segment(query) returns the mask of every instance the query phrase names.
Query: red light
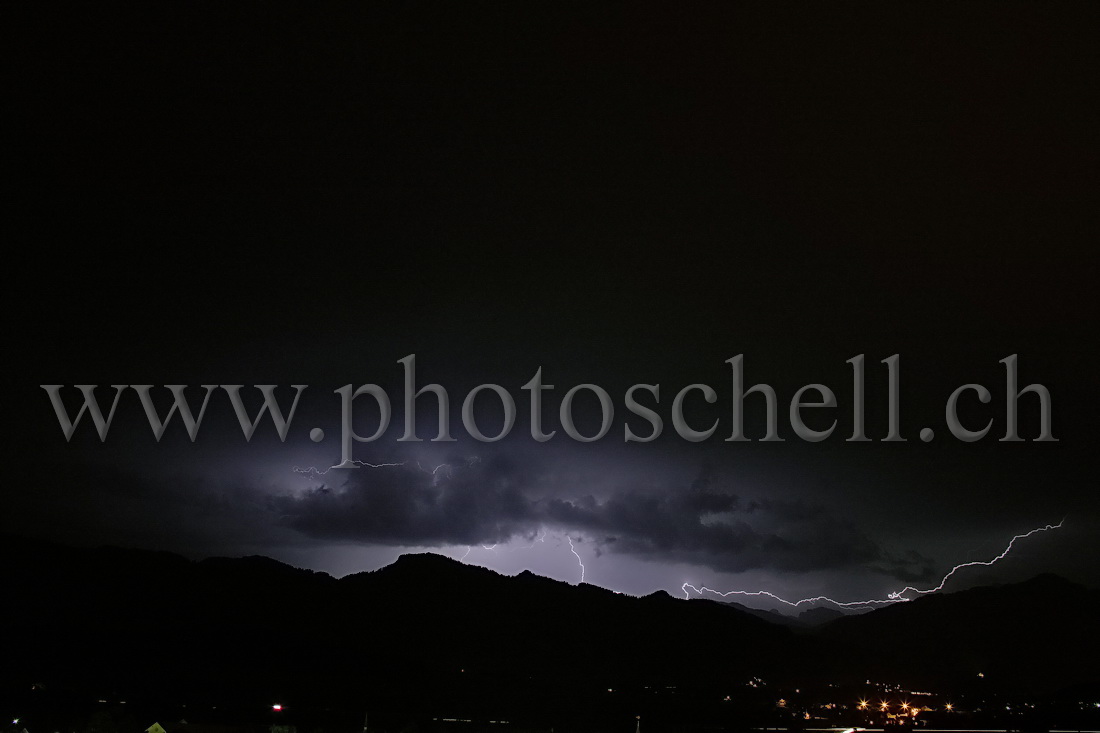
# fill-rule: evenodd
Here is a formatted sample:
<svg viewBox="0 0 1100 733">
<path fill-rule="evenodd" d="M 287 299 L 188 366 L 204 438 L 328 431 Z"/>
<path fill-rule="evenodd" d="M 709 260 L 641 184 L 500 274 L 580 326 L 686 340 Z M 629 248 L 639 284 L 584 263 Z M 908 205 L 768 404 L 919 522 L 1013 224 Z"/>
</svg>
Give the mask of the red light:
<svg viewBox="0 0 1100 733">
<path fill-rule="evenodd" d="M 271 707 L 275 711 L 280 711 L 283 709 L 281 704 L 276 704 Z"/>
</svg>

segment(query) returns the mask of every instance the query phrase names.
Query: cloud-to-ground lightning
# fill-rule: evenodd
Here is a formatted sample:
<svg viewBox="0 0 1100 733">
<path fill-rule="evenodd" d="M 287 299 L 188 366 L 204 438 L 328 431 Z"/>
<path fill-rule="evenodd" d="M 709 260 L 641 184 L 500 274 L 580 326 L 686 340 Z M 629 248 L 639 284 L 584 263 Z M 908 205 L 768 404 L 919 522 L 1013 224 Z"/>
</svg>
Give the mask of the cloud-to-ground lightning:
<svg viewBox="0 0 1100 733">
<path fill-rule="evenodd" d="M 573 543 L 572 538 L 566 535 L 570 548 L 571 552 L 575 555 L 578 561 L 581 571 L 580 583 L 584 583 L 585 573 L 585 567 L 582 560 L 580 556 L 577 552 L 575 548 Z"/>
<path fill-rule="evenodd" d="M 1061 528 L 1065 519 L 1056 524 L 1039 527 L 1013 537 L 1002 552 L 990 560 L 964 562 L 957 565 L 947 572 L 935 588 L 921 589 L 909 586 L 897 591 L 889 592 L 886 598 L 854 601 L 840 601 L 824 596 L 819 596 L 792 601 L 765 590 L 757 591 L 734 590 L 722 592 L 703 586 L 697 587 L 685 582 L 681 588 L 686 598 L 690 598 L 690 590 L 700 595 L 708 593 L 727 598 L 732 595 L 766 597 L 791 607 L 819 603 L 829 603 L 842 608 L 854 608 L 884 605 L 910 601 L 906 594 L 913 593 L 920 595 L 935 593 L 942 590 L 948 580 L 958 571 L 965 568 L 979 566 L 988 567 L 1005 558 L 1012 549 L 1016 541 L 1027 538 L 1038 533 Z"/>
<path fill-rule="evenodd" d="M 495 552 L 499 549 L 509 552 L 517 550 L 526 550 L 533 549 L 537 544 L 544 543 L 549 535 L 549 531 L 545 528 L 542 528 L 531 544 L 516 548 L 509 548 L 498 543 L 491 545 L 480 545 L 481 549 L 488 551 Z M 580 582 L 583 583 L 585 578 L 586 568 L 581 557 L 577 551 L 573 539 L 566 534 L 557 536 L 559 540 L 563 536 L 568 543 L 570 550 L 576 559 L 581 571 Z M 468 545 L 462 555 L 457 559 L 463 563 L 469 556 L 474 548 L 472 545 Z"/>
</svg>

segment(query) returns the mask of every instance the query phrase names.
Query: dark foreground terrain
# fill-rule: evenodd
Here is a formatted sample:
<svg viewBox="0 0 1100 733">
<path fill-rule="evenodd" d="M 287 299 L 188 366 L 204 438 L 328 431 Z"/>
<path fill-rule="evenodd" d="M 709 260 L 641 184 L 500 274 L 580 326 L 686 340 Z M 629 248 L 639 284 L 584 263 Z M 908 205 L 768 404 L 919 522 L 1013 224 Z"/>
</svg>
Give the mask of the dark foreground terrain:
<svg viewBox="0 0 1100 733">
<path fill-rule="evenodd" d="M 244 726 L 294 725 L 299 730 L 361 730 L 367 712 L 372 730 L 632 730 L 639 714 L 649 730 L 736 729 L 762 725 L 804 726 L 905 724 L 950 728 L 1095 728 L 1100 689 L 1094 622 L 1099 593 L 1049 575 L 1023 583 L 935 595 L 860 615 L 809 623 L 772 622 L 733 604 L 673 598 L 662 591 L 639 599 L 587 585 L 576 586 L 524 573 L 512 578 L 432 554 L 404 555 L 391 566 L 338 579 L 259 557 L 191 561 L 171 554 L 109 548 L 83 550 L 15 538 L 2 539 L 0 586 L 4 588 L 3 663 L 0 667 L 0 712 L 16 731 L 142 731 L 155 720 L 168 727 L 184 719 L 193 733 L 210 724 Z M 878 711 L 884 700 L 898 714 L 904 701 L 919 709 L 916 718 L 889 718 Z"/>
</svg>

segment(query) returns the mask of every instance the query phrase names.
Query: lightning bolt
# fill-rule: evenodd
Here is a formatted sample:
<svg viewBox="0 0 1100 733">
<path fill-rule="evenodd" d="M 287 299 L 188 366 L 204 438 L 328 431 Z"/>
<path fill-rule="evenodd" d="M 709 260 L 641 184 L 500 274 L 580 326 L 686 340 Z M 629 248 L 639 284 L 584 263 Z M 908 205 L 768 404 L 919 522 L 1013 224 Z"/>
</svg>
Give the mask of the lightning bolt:
<svg viewBox="0 0 1100 733">
<path fill-rule="evenodd" d="M 686 599 L 690 598 L 690 590 L 699 595 L 709 593 L 725 598 L 733 595 L 765 597 L 794 608 L 806 604 L 829 603 L 842 608 L 853 608 L 886 605 L 913 600 L 904 596 L 908 593 L 914 593 L 920 595 L 934 593 L 942 590 L 946 583 L 957 571 L 969 567 L 980 566 L 987 567 L 993 565 L 1006 557 L 1012 549 L 1016 541 L 1027 538 L 1038 533 L 1062 528 L 1065 518 L 1057 524 L 1039 527 L 1013 537 L 1002 552 L 990 560 L 961 563 L 953 567 L 934 588 L 922 589 L 908 586 L 898 591 L 888 592 L 886 599 L 875 599 L 841 602 L 825 596 L 819 596 L 791 601 L 765 590 L 751 591 L 734 590 L 725 592 L 716 591 L 705 586 L 697 587 L 687 583 L 681 587 Z"/>
<path fill-rule="evenodd" d="M 919 589 L 909 586 L 897 592 L 889 594 L 890 599 L 902 599 L 904 594 L 911 591 L 918 594 L 928 594 L 942 590 L 948 579 L 954 575 L 958 570 L 969 567 L 979 566 L 988 567 L 1005 558 L 1012 549 L 1015 542 L 1029 537 L 1037 533 L 1061 528 L 1064 523 L 1065 517 L 1056 525 L 1046 525 L 1015 536 L 1011 539 L 1007 546 L 1000 554 L 988 561 L 973 561 L 957 565 L 950 570 L 936 587 L 928 589 Z"/>
<path fill-rule="evenodd" d="M 322 476 L 328 473 L 332 470 L 347 466 L 334 465 L 322 470 L 312 466 L 305 468 L 301 468 L 295 465 L 292 469 L 293 472 L 306 475 L 318 476 Z M 405 462 L 397 463 L 388 463 L 374 464 L 362 461 L 352 460 L 349 462 L 359 467 L 376 468 L 405 466 Z"/>
<path fill-rule="evenodd" d="M 440 471 L 444 471 L 444 477 L 448 479 L 453 478 L 453 470 L 451 465 L 446 463 L 439 464 L 433 469 L 429 470 L 425 468 L 417 460 L 416 465 L 420 470 L 433 476 L 433 486 L 438 485 L 440 478 Z"/>
<path fill-rule="evenodd" d="M 542 529 L 539 534 L 531 544 L 518 549 L 533 549 L 536 544 L 540 543 L 544 543 L 547 535 L 547 529 Z"/>
<path fill-rule="evenodd" d="M 502 547 L 499 543 L 491 545 L 481 545 L 481 548 L 488 551 L 496 552 L 499 548 L 505 551 L 510 552 L 517 550 L 526 550 L 534 548 L 536 544 L 545 543 L 548 533 L 548 529 L 542 528 L 539 533 L 531 544 L 521 547 L 516 548 Z M 564 534 L 558 536 L 560 547 L 560 537 L 564 536 L 569 545 L 569 549 L 576 558 L 581 571 L 580 584 L 585 581 L 586 568 L 581 557 L 577 551 L 572 538 Z M 473 548 L 472 544 L 471 546 L 467 546 L 464 553 L 459 559 L 460 562 L 464 562 L 470 554 Z"/>
<path fill-rule="evenodd" d="M 581 577 L 579 582 L 582 583 L 584 582 L 585 572 L 585 567 L 582 560 L 580 556 L 577 552 L 574 546 L 572 539 L 567 535 L 566 535 L 571 551 L 576 557 L 581 570 Z"/>
<path fill-rule="evenodd" d="M 444 478 L 453 478 L 453 465 L 446 463 L 439 464 L 433 469 L 425 468 L 419 461 L 415 461 L 417 468 L 426 473 L 431 474 L 434 478 L 433 484 L 438 484 L 441 471 Z M 348 464 L 337 464 L 324 469 L 319 469 L 313 466 L 303 468 L 296 466 L 292 467 L 293 472 L 305 475 L 316 476 L 322 476 L 334 469 L 349 468 Z M 374 468 L 393 467 L 407 466 L 408 461 L 396 463 L 384 463 L 376 464 L 352 459 L 347 462 L 358 467 Z M 480 458 L 476 455 L 466 459 L 467 468 L 480 462 Z"/>
</svg>

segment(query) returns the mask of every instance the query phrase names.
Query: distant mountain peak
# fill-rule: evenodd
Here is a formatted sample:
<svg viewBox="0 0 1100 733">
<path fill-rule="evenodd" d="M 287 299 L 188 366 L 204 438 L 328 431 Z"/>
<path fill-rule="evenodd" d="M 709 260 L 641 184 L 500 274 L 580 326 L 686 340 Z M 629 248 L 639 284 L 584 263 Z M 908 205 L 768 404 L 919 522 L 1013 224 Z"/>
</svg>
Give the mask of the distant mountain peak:
<svg viewBox="0 0 1100 733">
<path fill-rule="evenodd" d="M 797 617 L 799 621 L 812 626 L 826 623 L 833 620 L 850 615 L 841 610 L 824 606 L 819 606 L 800 612 Z"/>
<path fill-rule="evenodd" d="M 397 566 L 436 567 L 453 567 L 465 564 L 457 560 L 434 552 L 422 552 L 418 553 L 402 553 L 395 561 L 392 565 Z"/>
<path fill-rule="evenodd" d="M 1029 579 L 1016 584 L 1023 588 L 1050 588 L 1073 589 L 1079 589 L 1084 587 L 1057 574 L 1048 572 L 1039 574 Z"/>
<path fill-rule="evenodd" d="M 456 559 L 432 552 L 403 553 L 392 563 L 374 572 L 397 577 L 405 577 L 415 579 L 451 579 L 458 581 L 476 576 L 496 576 L 500 575 L 497 571 L 477 565 L 466 564 Z"/>
<path fill-rule="evenodd" d="M 653 600 L 657 601 L 676 600 L 667 591 L 660 589 L 641 597 L 644 599 L 642 600 L 653 601 Z"/>
</svg>

